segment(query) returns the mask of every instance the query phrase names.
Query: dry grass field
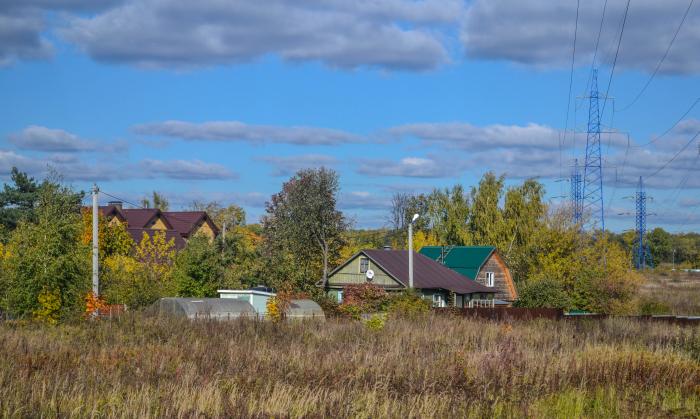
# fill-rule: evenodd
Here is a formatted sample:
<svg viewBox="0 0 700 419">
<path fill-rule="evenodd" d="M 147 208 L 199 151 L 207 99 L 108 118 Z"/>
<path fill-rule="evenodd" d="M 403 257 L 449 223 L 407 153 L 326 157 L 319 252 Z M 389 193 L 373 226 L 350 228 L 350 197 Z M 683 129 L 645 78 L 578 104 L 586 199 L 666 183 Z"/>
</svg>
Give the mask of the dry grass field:
<svg viewBox="0 0 700 419">
<path fill-rule="evenodd" d="M 249 321 L 231 322 L 168 320 L 129 314 L 116 320 L 84 322 L 53 327 L 9 323 L 0 324 L 0 417 L 365 417 L 698 417 L 700 413 L 700 327 L 683 327 L 624 319 L 498 323 L 450 317 L 427 316 L 411 320 L 389 319 L 380 331 L 354 321 L 301 322 L 281 324 Z"/>
<path fill-rule="evenodd" d="M 640 295 L 647 300 L 657 302 L 664 306 L 664 311 L 669 314 L 684 315 L 696 315 L 700 316 L 700 273 L 689 273 L 673 272 L 665 271 L 667 272 L 657 273 L 652 272 L 645 274 L 646 281 L 641 288 Z"/>
</svg>

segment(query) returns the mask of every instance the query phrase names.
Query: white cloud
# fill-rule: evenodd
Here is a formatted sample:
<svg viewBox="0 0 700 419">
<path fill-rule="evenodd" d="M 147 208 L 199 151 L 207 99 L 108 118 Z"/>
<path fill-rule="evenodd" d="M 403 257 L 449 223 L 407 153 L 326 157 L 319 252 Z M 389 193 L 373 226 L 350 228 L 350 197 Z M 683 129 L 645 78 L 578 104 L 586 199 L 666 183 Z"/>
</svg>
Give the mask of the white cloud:
<svg viewBox="0 0 700 419">
<path fill-rule="evenodd" d="M 131 1 L 96 16 L 72 18 L 61 32 L 69 40 L 77 44 L 96 60 L 131 64 L 149 67 L 187 68 L 244 62 L 272 53 L 290 61 L 319 61 L 333 67 L 350 69 L 363 66 L 393 69 L 424 70 L 433 68 L 448 61 L 448 55 L 435 26 L 457 22 L 464 8 L 459 1 L 363 0 L 358 2 L 303 0 L 268 0 L 263 4 L 250 0 L 202 0 L 195 2 L 188 0 L 141 0 Z"/>
<path fill-rule="evenodd" d="M 282 143 L 300 145 L 333 145 L 345 143 L 355 143 L 364 141 L 362 137 L 343 131 L 324 128 L 297 126 L 288 127 L 264 125 L 251 125 L 236 121 L 216 121 L 200 123 L 194 123 L 174 120 L 163 122 L 139 125 L 132 128 L 135 133 L 145 135 L 162 136 L 194 141 L 244 142 L 255 144 L 276 143 Z"/>
<path fill-rule="evenodd" d="M 268 163 L 274 167 L 273 176 L 290 176 L 300 170 L 310 168 L 331 167 L 339 163 L 335 157 L 318 154 L 307 154 L 298 156 L 276 157 L 270 156 L 259 158 L 264 162 Z"/>
<path fill-rule="evenodd" d="M 148 177 L 162 177 L 171 179 L 186 180 L 221 180 L 237 178 L 239 176 L 222 165 L 212 163 L 208 163 L 198 160 L 173 160 L 167 161 L 148 159 L 140 163 L 143 173 Z"/>
<path fill-rule="evenodd" d="M 100 143 L 95 141 L 82 139 L 76 135 L 61 129 L 55 129 L 34 125 L 30 125 L 18 133 L 10 134 L 8 138 L 18 149 L 51 152 L 66 152 L 99 151 L 112 152 L 125 149 L 126 145 L 122 143 L 110 145 Z"/>
<path fill-rule="evenodd" d="M 468 6 L 461 36 L 468 57 L 477 59 L 504 60 L 537 67 L 557 67 L 564 68 L 570 65 L 577 2 L 573 1 L 527 0 L 476 0 Z M 631 68 L 652 71 L 664 53 L 688 5 L 688 0 L 636 0 L 631 2 L 617 64 L 621 68 Z M 700 7 L 696 6 L 691 10 L 660 72 L 665 73 L 696 74 L 700 72 L 700 57 L 697 53 L 697 46 L 700 42 Z M 604 0 L 580 2 L 577 43 L 577 64 L 587 66 L 591 63 L 602 12 Z M 597 57 L 604 63 L 611 64 L 614 56 L 626 1 L 607 1 L 607 9 Z"/>
<path fill-rule="evenodd" d="M 388 160 L 378 159 L 373 159 L 362 161 L 357 169 L 357 173 L 370 176 L 387 176 L 404 177 L 427 178 L 440 178 L 458 176 L 461 172 L 462 165 L 459 163 L 443 161 L 432 157 L 405 157 L 397 162 Z"/>
</svg>

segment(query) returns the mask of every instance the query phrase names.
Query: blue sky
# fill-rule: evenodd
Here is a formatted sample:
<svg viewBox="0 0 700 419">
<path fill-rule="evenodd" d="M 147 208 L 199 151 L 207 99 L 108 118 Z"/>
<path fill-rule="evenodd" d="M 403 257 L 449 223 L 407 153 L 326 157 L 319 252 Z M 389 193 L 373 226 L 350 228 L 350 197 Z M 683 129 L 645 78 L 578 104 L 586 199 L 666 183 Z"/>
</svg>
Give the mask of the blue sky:
<svg viewBox="0 0 700 419">
<path fill-rule="evenodd" d="M 243 205 L 252 223 L 264 212 L 264 203 L 296 169 L 323 165 L 335 168 L 341 175 L 341 206 L 360 228 L 384 226 L 391 194 L 398 191 L 419 193 L 459 183 L 473 186 L 486 170 L 505 174 L 510 185 L 535 176 L 545 184 L 552 203 L 559 204 L 569 185 L 557 178 L 568 175 L 573 157 L 584 158 L 585 134 L 570 131 L 585 131 L 588 103 L 576 98 L 585 95 L 604 1 L 581 2 L 570 114 L 565 122 L 577 1 L 497 0 L 454 1 L 364 0 L 350 3 L 333 0 L 270 1 L 264 7 L 253 1 L 115 0 L 5 0 L 0 9 L 0 79 L 0 177 L 6 179 L 12 165 L 41 178 L 50 166 L 76 187 L 86 189 L 95 181 L 107 193 L 134 201 L 156 189 L 165 194 L 176 207 L 185 207 L 194 199 Z M 646 182 L 651 196 L 649 225 L 680 231 L 700 229 L 699 140 L 691 140 L 700 130 L 700 104 L 691 108 L 700 95 L 700 4 L 691 7 L 666 58 L 640 99 L 624 112 L 657 67 L 690 3 L 685 1 L 632 0 L 609 93 L 616 101 L 607 105 L 602 121 L 620 134 L 603 135 L 604 183 L 608 226 L 617 231 L 634 228 L 633 216 L 619 214 L 635 210 L 629 197 L 639 176 L 650 177 Z M 608 86 L 626 1 L 608 0 L 597 55 L 601 95 Z M 651 145 L 643 145 L 668 129 L 668 133 Z M 560 137 L 569 128 L 560 153 Z"/>
</svg>

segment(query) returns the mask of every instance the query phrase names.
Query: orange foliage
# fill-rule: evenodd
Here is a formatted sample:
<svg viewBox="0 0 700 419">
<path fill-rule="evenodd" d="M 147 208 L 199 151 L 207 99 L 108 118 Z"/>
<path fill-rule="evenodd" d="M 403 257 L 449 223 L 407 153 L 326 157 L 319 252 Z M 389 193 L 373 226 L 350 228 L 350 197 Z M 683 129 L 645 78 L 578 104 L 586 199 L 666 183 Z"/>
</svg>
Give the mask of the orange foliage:
<svg viewBox="0 0 700 419">
<path fill-rule="evenodd" d="M 90 316 L 98 314 L 100 310 L 104 309 L 107 305 L 105 301 L 101 297 L 97 296 L 92 292 L 90 292 L 85 296 L 86 308 L 85 313 L 86 317 L 90 317 Z"/>
</svg>

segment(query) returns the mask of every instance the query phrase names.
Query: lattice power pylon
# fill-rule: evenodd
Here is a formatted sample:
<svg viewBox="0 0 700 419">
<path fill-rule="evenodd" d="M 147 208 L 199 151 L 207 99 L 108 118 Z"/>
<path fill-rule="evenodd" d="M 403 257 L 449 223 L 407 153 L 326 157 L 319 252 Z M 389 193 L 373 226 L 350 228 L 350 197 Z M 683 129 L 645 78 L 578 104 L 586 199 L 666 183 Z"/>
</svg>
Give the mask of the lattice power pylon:
<svg viewBox="0 0 700 419">
<path fill-rule="evenodd" d="M 601 138 L 599 96 L 597 80 L 597 69 L 594 69 L 592 73 L 591 89 L 589 99 L 589 114 L 587 130 L 587 135 L 586 152 L 582 193 L 583 212 L 587 218 L 586 226 L 591 230 L 599 229 L 605 231 L 603 193 Z"/>
<path fill-rule="evenodd" d="M 646 233 L 647 227 L 646 223 L 647 213 L 647 201 L 648 199 L 644 186 L 642 177 L 640 176 L 638 185 L 638 189 L 635 194 L 636 210 L 636 227 L 637 239 L 638 241 L 635 253 L 635 262 L 637 269 L 644 270 L 647 266 L 651 267 L 653 264 L 648 244 L 646 240 Z"/>
<path fill-rule="evenodd" d="M 571 190 L 570 194 L 572 209 L 572 219 L 573 223 L 578 225 L 581 223 L 583 212 L 582 178 L 578 161 L 578 159 L 575 159 L 571 174 L 570 183 Z"/>
</svg>

